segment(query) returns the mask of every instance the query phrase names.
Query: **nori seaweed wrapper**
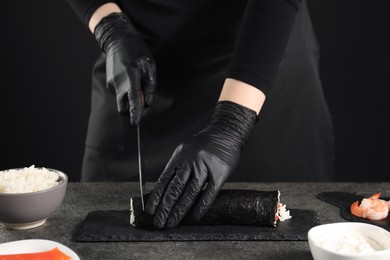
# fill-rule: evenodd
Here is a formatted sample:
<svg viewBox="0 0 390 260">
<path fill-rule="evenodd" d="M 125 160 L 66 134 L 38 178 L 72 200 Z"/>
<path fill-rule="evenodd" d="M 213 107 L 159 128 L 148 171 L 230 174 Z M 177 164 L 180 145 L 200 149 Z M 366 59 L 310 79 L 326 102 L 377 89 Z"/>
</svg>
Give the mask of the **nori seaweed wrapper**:
<svg viewBox="0 0 390 260">
<path fill-rule="evenodd" d="M 180 225 L 246 225 L 270 227 L 275 227 L 276 225 L 275 217 L 279 200 L 279 191 L 268 191 L 228 189 L 222 189 L 219 193 L 213 204 L 203 218 L 198 221 L 195 221 L 190 218 L 191 212 L 183 219 Z M 148 215 L 142 211 L 140 196 L 133 199 L 135 219 L 135 225 L 139 227 L 144 227 L 153 226 L 153 216 Z M 147 201 L 149 194 L 145 194 L 143 198 Z"/>
</svg>

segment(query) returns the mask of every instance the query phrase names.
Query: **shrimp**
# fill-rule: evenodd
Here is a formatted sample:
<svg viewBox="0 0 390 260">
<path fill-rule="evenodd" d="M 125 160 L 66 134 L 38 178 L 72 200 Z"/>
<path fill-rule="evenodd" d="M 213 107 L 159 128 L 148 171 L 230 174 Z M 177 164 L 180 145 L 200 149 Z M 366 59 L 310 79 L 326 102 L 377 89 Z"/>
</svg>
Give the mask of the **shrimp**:
<svg viewBox="0 0 390 260">
<path fill-rule="evenodd" d="M 389 211 L 390 202 L 380 199 L 379 198 L 381 194 L 380 192 L 375 194 L 368 198 L 364 198 L 360 204 L 360 206 L 358 201 L 356 201 L 351 205 L 350 209 L 352 214 L 359 217 L 366 218 L 372 220 L 381 220 L 387 218 Z"/>
</svg>

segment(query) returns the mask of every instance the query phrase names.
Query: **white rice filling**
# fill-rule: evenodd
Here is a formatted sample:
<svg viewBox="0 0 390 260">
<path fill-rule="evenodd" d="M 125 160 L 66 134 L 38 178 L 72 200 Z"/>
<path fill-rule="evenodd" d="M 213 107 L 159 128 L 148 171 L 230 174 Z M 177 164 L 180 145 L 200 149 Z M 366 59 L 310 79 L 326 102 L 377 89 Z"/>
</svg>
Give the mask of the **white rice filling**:
<svg viewBox="0 0 390 260">
<path fill-rule="evenodd" d="M 131 225 L 135 226 L 134 221 L 135 223 L 135 216 L 134 212 L 133 201 L 131 197 L 130 200 L 129 209 L 130 213 L 130 217 L 129 221 Z"/>
<path fill-rule="evenodd" d="M 40 191 L 54 187 L 59 184 L 58 180 L 59 178 L 58 174 L 45 168 L 36 168 L 33 164 L 32 166 L 19 169 L 13 169 L 4 171 L 0 171 L 0 193 L 23 193 Z"/>
<path fill-rule="evenodd" d="M 292 217 L 289 210 L 287 210 L 286 205 L 281 203 L 280 200 L 280 192 L 278 192 L 278 203 L 277 212 L 275 218 L 277 222 L 278 220 L 282 222 L 288 219 L 291 219 Z"/>
</svg>

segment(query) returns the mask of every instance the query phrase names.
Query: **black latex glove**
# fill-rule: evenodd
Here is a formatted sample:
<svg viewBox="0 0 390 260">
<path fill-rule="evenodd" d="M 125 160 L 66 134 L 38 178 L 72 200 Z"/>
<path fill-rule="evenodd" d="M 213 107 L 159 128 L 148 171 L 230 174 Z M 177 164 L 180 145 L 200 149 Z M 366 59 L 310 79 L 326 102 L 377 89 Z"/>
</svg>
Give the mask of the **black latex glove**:
<svg viewBox="0 0 390 260">
<path fill-rule="evenodd" d="M 215 199 L 219 191 L 229 176 L 235 169 L 239 161 L 242 148 L 246 141 L 256 121 L 256 113 L 252 110 L 232 102 L 224 101 L 218 103 L 207 127 L 176 148 L 164 171 L 159 178 L 156 185 L 151 193 L 146 206 L 146 213 L 150 215 L 155 215 L 153 222 L 155 226 L 159 228 L 176 226 L 182 219 L 194 204 L 191 218 L 198 220 L 205 214 Z M 207 182 L 207 185 L 201 196 L 197 197 Z M 196 204 L 193 203 L 197 200 Z"/>
<path fill-rule="evenodd" d="M 116 94 L 118 112 L 122 114 L 130 114 L 130 123 L 134 125 L 138 125 L 141 119 L 143 110 L 143 104 L 146 107 L 152 105 L 156 84 L 156 67 L 151 52 L 145 42 L 141 39 L 127 15 L 123 13 L 113 13 L 103 18 L 97 25 L 94 32 L 96 39 L 102 50 L 106 55 L 106 77 L 108 89 Z"/>
</svg>

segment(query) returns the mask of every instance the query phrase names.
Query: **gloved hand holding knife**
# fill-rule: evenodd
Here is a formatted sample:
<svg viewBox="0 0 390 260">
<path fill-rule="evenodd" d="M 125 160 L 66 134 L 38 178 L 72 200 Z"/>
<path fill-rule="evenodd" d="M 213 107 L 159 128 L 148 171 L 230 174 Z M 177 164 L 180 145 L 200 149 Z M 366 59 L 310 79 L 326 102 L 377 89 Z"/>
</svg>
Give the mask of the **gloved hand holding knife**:
<svg viewBox="0 0 390 260">
<path fill-rule="evenodd" d="M 142 200 L 142 207 L 144 210 L 143 191 L 143 182 L 142 177 L 143 161 L 141 157 L 141 136 L 140 123 L 143 112 L 152 105 L 156 84 L 156 66 L 150 50 L 143 40 L 139 36 L 127 15 L 120 12 L 114 12 L 101 19 L 94 29 L 95 37 L 102 50 L 106 55 L 106 75 L 107 87 L 116 94 L 118 112 L 122 114 L 129 114 L 130 120 L 130 124 L 137 126 L 137 145 L 138 155 L 139 177 L 140 192 Z"/>
<path fill-rule="evenodd" d="M 106 75 L 107 87 L 116 94 L 118 112 L 122 114 L 129 114 L 130 118 L 131 125 L 138 125 L 141 119 L 143 111 L 148 107 L 152 105 L 156 86 L 156 66 L 153 57 L 149 48 L 146 44 L 140 37 L 126 14 L 122 13 L 112 13 L 102 19 L 96 26 L 94 31 L 95 37 L 102 50 L 106 55 Z"/>
</svg>

